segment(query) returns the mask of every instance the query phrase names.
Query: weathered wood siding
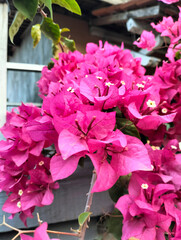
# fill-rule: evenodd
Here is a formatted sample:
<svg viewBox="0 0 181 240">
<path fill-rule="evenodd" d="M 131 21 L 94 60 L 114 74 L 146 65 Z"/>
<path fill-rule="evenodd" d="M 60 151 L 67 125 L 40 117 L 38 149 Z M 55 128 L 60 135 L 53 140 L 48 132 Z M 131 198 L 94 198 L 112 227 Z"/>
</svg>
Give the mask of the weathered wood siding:
<svg viewBox="0 0 181 240">
<path fill-rule="evenodd" d="M 6 85 L 7 79 L 6 63 L 7 61 L 7 48 L 8 22 L 8 7 L 6 3 L 0 3 L 0 29 L 1 33 L 0 42 L 0 106 L 1 104 L 0 111 L 0 127 L 5 121 L 6 105 L 7 83 Z"/>
<path fill-rule="evenodd" d="M 39 79 L 42 73 L 34 72 L 8 70 L 7 93 L 8 102 L 22 102 L 20 101 L 27 102 L 41 102 L 41 100 L 38 95 L 38 88 L 36 84 L 36 83 Z M 36 48 L 33 48 L 31 36 L 30 35 L 29 31 L 22 43 L 21 47 L 18 47 L 13 56 L 8 58 L 10 62 L 25 63 L 29 63 L 47 65 L 50 60 L 52 56 L 51 47 L 51 41 L 42 36 L 42 39 Z"/>
</svg>

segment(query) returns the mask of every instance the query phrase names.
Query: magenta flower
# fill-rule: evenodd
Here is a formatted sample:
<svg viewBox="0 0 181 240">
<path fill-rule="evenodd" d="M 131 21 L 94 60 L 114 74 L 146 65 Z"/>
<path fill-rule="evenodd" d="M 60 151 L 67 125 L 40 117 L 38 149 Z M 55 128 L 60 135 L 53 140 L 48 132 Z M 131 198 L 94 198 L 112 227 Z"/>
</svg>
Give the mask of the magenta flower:
<svg viewBox="0 0 181 240">
<path fill-rule="evenodd" d="M 153 35 L 152 31 L 149 32 L 144 30 L 141 35 L 139 40 L 133 42 L 133 44 L 137 45 L 137 47 L 145 49 L 146 47 L 148 51 L 150 51 L 154 48 L 156 43 L 154 33 Z"/>
<path fill-rule="evenodd" d="M 150 159 L 146 149 L 140 140 L 134 137 L 129 136 L 122 134 L 118 129 L 111 135 L 102 141 L 93 140 L 87 141 L 90 148 L 91 153 L 87 155 L 91 158 L 91 159 L 96 170 L 97 174 L 97 179 L 92 192 L 104 191 L 108 189 L 113 186 L 113 185 L 120 176 L 125 175 L 136 170 L 141 169 L 147 171 L 152 169 L 150 163 Z"/>
<path fill-rule="evenodd" d="M 158 184 L 155 186 L 147 182 L 143 179 L 139 177 L 139 175 L 135 173 L 132 176 L 129 186 L 129 195 L 125 195 L 118 200 L 116 206 L 122 213 L 124 218 L 123 223 L 123 234 L 122 239 L 125 240 L 129 239 L 130 237 L 134 237 L 140 239 L 151 239 L 155 239 L 162 240 L 165 232 L 170 232 L 169 228 L 172 220 L 172 216 L 165 214 L 164 203 L 164 198 L 161 197 L 168 192 L 174 191 L 174 186 L 170 184 Z M 149 237 L 149 232 L 153 234 Z"/>
<path fill-rule="evenodd" d="M 167 4 L 170 4 L 175 3 L 180 1 L 178 0 L 159 0 L 157 1 L 161 1 Z"/>
</svg>

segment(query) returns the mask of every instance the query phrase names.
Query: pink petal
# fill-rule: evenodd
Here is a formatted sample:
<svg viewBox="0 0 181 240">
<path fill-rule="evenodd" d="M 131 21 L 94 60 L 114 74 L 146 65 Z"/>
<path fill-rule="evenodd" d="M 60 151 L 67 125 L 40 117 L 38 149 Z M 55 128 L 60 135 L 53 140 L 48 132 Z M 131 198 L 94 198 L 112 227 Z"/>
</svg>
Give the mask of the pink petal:
<svg viewBox="0 0 181 240">
<path fill-rule="evenodd" d="M 52 203 L 54 199 L 54 195 L 50 189 L 48 188 L 45 193 L 42 200 L 41 204 L 44 205 L 48 205 L 52 204 Z"/>
<path fill-rule="evenodd" d="M 77 153 L 84 152 L 84 151 L 87 152 L 89 150 L 87 145 L 84 139 L 83 139 L 79 136 L 77 136 L 71 133 L 67 130 L 63 130 L 59 135 L 58 142 L 58 146 L 60 151 L 62 155 L 63 160 L 65 160 L 71 156 Z"/>
<path fill-rule="evenodd" d="M 59 155 L 54 155 L 51 160 L 50 165 L 50 169 L 53 180 L 54 181 L 66 178 L 72 174 L 76 169 L 80 158 L 80 156 L 74 155 L 65 160 Z"/>
</svg>

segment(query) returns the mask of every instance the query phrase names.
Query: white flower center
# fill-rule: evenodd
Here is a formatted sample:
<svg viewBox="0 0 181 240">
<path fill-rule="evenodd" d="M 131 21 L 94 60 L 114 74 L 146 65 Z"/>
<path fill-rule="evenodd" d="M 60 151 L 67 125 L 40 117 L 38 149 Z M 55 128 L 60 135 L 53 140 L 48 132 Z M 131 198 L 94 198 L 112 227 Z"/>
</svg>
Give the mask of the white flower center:
<svg viewBox="0 0 181 240">
<path fill-rule="evenodd" d="M 154 150 L 160 150 L 160 147 L 156 146 L 152 146 L 150 147 Z"/>
<path fill-rule="evenodd" d="M 171 147 L 172 149 L 177 150 L 177 147 L 173 145 L 171 145 Z"/>
<path fill-rule="evenodd" d="M 18 195 L 21 196 L 22 196 L 23 192 L 23 190 L 21 189 L 18 191 Z"/>
<path fill-rule="evenodd" d="M 166 114 L 168 110 L 166 109 L 168 108 L 162 108 L 161 112 L 165 114 Z"/>
<path fill-rule="evenodd" d="M 114 84 L 110 82 L 106 82 L 105 85 L 109 87 L 112 85 L 114 85 Z"/>
<path fill-rule="evenodd" d="M 123 85 L 127 84 L 122 80 L 121 79 L 121 84 Z"/>
<path fill-rule="evenodd" d="M 39 163 L 39 167 L 40 166 L 44 165 L 44 161 L 40 161 Z"/>
<path fill-rule="evenodd" d="M 148 184 L 144 184 L 144 182 L 141 186 L 142 189 L 148 189 Z"/>
<path fill-rule="evenodd" d="M 143 84 L 139 84 L 139 83 L 135 85 L 139 88 L 144 88 L 144 85 Z"/>
<path fill-rule="evenodd" d="M 21 208 L 21 204 L 20 200 L 17 204 L 17 207 L 20 208 Z"/>
<path fill-rule="evenodd" d="M 71 87 L 70 87 L 66 90 L 69 92 L 73 93 L 74 91 L 75 90 Z"/>
<path fill-rule="evenodd" d="M 147 106 L 151 108 L 155 108 L 156 106 L 156 102 L 149 99 L 146 103 L 147 103 Z"/>
</svg>

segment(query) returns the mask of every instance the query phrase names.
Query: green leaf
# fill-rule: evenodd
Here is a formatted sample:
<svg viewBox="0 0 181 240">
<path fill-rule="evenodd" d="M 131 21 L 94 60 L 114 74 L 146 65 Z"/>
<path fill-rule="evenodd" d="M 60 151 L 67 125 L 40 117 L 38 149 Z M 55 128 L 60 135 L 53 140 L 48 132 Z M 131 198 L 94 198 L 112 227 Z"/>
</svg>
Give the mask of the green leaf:
<svg viewBox="0 0 181 240">
<path fill-rule="evenodd" d="M 43 22 L 40 27 L 41 30 L 46 37 L 52 40 L 54 44 L 57 44 L 60 40 L 60 30 L 59 25 L 54 23 L 52 19 L 47 17 L 48 18 L 44 18 Z"/>
<path fill-rule="evenodd" d="M 15 36 L 19 29 L 25 19 L 24 15 L 18 11 L 15 16 L 13 21 L 9 29 L 9 36 L 12 43 L 13 43 L 14 36 Z"/>
<path fill-rule="evenodd" d="M 111 215 L 112 216 L 108 219 L 107 223 L 108 233 L 112 233 L 117 240 L 120 240 L 122 235 L 122 221 L 123 219 L 121 214 L 119 210 L 117 209 L 115 209 Z"/>
<path fill-rule="evenodd" d="M 42 3 L 49 9 L 51 18 L 53 18 L 52 4 L 52 1 L 50 0 L 41 0 L 41 4 Z"/>
<path fill-rule="evenodd" d="M 140 139 L 140 135 L 135 125 L 130 120 L 123 118 L 118 118 L 120 117 L 116 118 L 116 120 L 117 128 L 119 129 L 125 134 L 132 136 L 134 136 Z"/>
<path fill-rule="evenodd" d="M 52 61 L 50 61 L 47 66 L 50 71 L 54 66 L 54 62 Z"/>
<path fill-rule="evenodd" d="M 181 51 L 177 51 L 175 55 L 176 60 L 177 60 L 181 59 Z"/>
<path fill-rule="evenodd" d="M 61 34 L 65 32 L 69 32 L 71 30 L 67 28 L 63 28 L 59 30 L 61 31 L 60 32 Z"/>
<path fill-rule="evenodd" d="M 32 21 L 37 11 L 38 5 L 38 0 L 13 0 L 14 5 L 18 10 L 20 12 L 27 18 L 31 20 Z"/>
<path fill-rule="evenodd" d="M 63 42 L 68 49 L 72 52 L 74 52 L 76 50 L 75 41 L 71 39 L 64 37 L 62 37 Z"/>
<path fill-rule="evenodd" d="M 33 47 L 37 47 L 36 46 L 39 42 L 41 38 L 41 35 L 40 24 L 35 24 L 37 25 L 32 26 L 31 33 L 31 35 L 33 39 Z"/>
<path fill-rule="evenodd" d="M 78 4 L 75 0 L 52 0 L 52 4 L 53 3 L 65 8 L 70 11 L 76 14 L 81 15 L 81 10 Z"/>
<path fill-rule="evenodd" d="M 92 213 L 90 212 L 85 212 L 81 213 L 78 217 L 78 222 L 80 227 L 80 229 L 83 225 L 89 218 Z"/>
</svg>

